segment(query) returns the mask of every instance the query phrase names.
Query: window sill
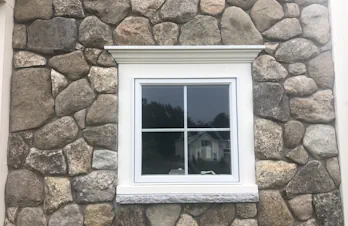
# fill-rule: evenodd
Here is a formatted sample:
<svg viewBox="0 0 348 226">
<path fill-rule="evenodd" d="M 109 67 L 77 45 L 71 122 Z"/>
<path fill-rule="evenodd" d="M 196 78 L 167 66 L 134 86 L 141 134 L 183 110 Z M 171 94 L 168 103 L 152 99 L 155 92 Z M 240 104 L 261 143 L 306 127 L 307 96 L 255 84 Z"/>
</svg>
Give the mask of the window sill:
<svg viewBox="0 0 348 226">
<path fill-rule="evenodd" d="M 118 186 L 117 189 L 116 202 L 120 204 L 143 204 L 166 203 L 232 203 L 255 202 L 259 202 L 258 185 L 135 185 L 133 186 Z"/>
</svg>

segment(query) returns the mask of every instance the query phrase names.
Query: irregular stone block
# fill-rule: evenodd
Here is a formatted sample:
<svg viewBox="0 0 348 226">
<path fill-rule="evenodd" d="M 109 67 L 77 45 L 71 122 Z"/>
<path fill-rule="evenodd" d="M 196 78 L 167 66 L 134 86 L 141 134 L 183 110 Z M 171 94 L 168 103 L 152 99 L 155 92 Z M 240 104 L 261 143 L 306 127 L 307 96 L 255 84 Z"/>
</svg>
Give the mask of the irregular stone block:
<svg viewBox="0 0 348 226">
<path fill-rule="evenodd" d="M 70 182 L 71 181 L 67 178 L 51 177 L 45 177 L 45 193 L 44 206 L 45 212 L 49 214 L 54 212 L 62 206 L 71 201 L 73 201 L 72 196 Z"/>
<path fill-rule="evenodd" d="M 306 195 L 303 195 L 297 196 L 289 201 L 289 206 L 292 211 L 296 217 L 297 219 L 302 221 L 307 220 L 311 218 L 313 214 L 312 197 L 311 193 Z"/>
<path fill-rule="evenodd" d="M 22 49 L 26 48 L 27 40 L 27 30 L 25 25 L 21 24 L 15 24 L 13 30 L 12 43 L 12 47 L 15 49 Z"/>
<path fill-rule="evenodd" d="M 212 204 L 203 203 L 201 204 L 186 204 L 184 208 L 184 212 L 189 214 L 195 217 L 197 217 L 201 215 L 209 209 L 212 205 Z"/>
<path fill-rule="evenodd" d="M 20 52 L 16 52 L 13 57 L 13 63 L 15 68 L 24 68 L 28 67 L 41 66 L 46 65 L 46 59 L 43 57 L 37 54 L 26 51 L 18 51 Z"/>
<path fill-rule="evenodd" d="M 265 81 L 279 81 L 285 78 L 288 74 L 287 70 L 279 63 L 277 62 L 275 58 L 269 55 L 264 55 L 257 57 L 253 62 L 252 67 L 253 65 L 253 79 L 256 81 L 264 82 Z"/>
<path fill-rule="evenodd" d="M 116 150 L 117 148 L 117 141 L 116 137 L 117 133 L 117 126 L 112 124 L 107 124 L 107 125 L 95 127 L 90 127 L 83 130 L 83 135 L 87 141 L 89 143 L 93 146 L 99 146 L 104 147 L 111 150 Z"/>
<path fill-rule="evenodd" d="M 235 206 L 232 204 L 216 204 L 215 206 L 204 213 L 201 217 L 199 223 L 200 226 L 222 225 L 228 225 L 235 217 Z"/>
<path fill-rule="evenodd" d="M 341 201 L 340 191 L 337 190 L 332 192 L 323 194 L 318 194 L 314 195 L 313 202 L 315 209 L 316 214 L 322 226 L 344 226 L 343 213 Z"/>
<path fill-rule="evenodd" d="M 63 75 L 56 71 L 52 69 L 51 72 L 52 90 L 52 94 L 54 98 L 68 85 L 68 82 L 64 75 Z"/>
<path fill-rule="evenodd" d="M 314 79 L 317 84 L 322 88 L 325 88 L 332 89 L 334 85 L 334 76 L 335 78 L 334 70 L 334 66 L 331 53 L 329 52 L 324 52 L 318 56 L 308 62 L 308 72 L 310 77 Z"/>
<path fill-rule="evenodd" d="M 45 215 L 40 207 L 25 207 L 27 208 L 23 208 L 18 215 L 17 224 L 19 226 L 47 226 L 47 220 Z"/>
<path fill-rule="evenodd" d="M 164 23 L 156 24 L 153 28 L 153 32 L 154 38 L 157 44 L 160 45 L 174 45 L 177 43 L 179 36 L 179 27 L 177 24 L 170 22 L 162 22 Z"/>
<path fill-rule="evenodd" d="M 280 43 L 274 42 L 266 42 L 264 43 L 265 47 L 264 51 L 269 54 L 272 55 L 274 55 L 275 50 L 278 48 L 279 44 Z"/>
<path fill-rule="evenodd" d="M 287 63 L 292 63 L 301 61 L 305 61 L 319 54 L 319 50 L 317 46 L 316 46 L 310 41 L 306 39 L 302 38 L 295 38 L 280 44 L 280 45 L 278 49 L 276 50 L 275 55 L 276 59 L 279 61 Z"/>
<path fill-rule="evenodd" d="M 149 0 L 145 1 L 141 0 L 131 0 L 132 11 L 140 14 L 147 17 L 151 17 L 163 4 L 166 1 L 164 0 Z"/>
<path fill-rule="evenodd" d="M 227 0 L 228 3 L 233 6 L 236 6 L 245 10 L 248 10 L 249 9 L 255 4 L 256 0 Z"/>
<path fill-rule="evenodd" d="M 85 16 L 82 4 L 80 0 L 71 0 L 67 1 L 63 0 L 53 0 L 53 5 L 57 16 L 65 16 L 69 17 L 82 18 Z"/>
<path fill-rule="evenodd" d="M 337 187 L 341 184 L 341 180 L 340 169 L 339 162 L 337 158 L 331 158 L 326 161 L 326 166 L 327 170 L 334 181 Z"/>
<path fill-rule="evenodd" d="M 283 8 L 284 10 L 285 17 L 296 18 L 294 17 L 299 17 L 300 15 L 300 9 L 298 4 L 294 3 L 286 3 Z"/>
<path fill-rule="evenodd" d="M 70 204 L 60 209 L 51 215 L 50 219 L 49 220 L 49 226 L 72 226 L 70 225 L 79 226 L 83 226 L 83 215 L 82 215 L 78 205 L 74 204 Z"/>
<path fill-rule="evenodd" d="M 93 169 L 97 169 L 102 170 L 100 169 L 107 170 L 116 170 L 117 168 L 117 153 L 112 151 L 106 150 L 95 150 L 93 154 L 93 160 L 92 165 Z"/>
<path fill-rule="evenodd" d="M 309 156 L 304 147 L 302 145 L 290 151 L 286 154 L 286 157 L 290 159 L 296 163 L 301 165 L 305 165 L 308 161 Z"/>
<path fill-rule="evenodd" d="M 204 14 L 208 14 L 214 16 L 216 16 L 222 13 L 225 8 L 225 0 L 201 0 L 200 3 L 200 9 Z"/>
<path fill-rule="evenodd" d="M 182 214 L 179 219 L 176 225 L 177 226 L 198 226 L 198 225 L 195 219 L 191 216 L 187 214 Z"/>
<path fill-rule="evenodd" d="M 37 19 L 49 19 L 51 18 L 53 13 L 52 0 L 16 0 L 14 11 L 14 16 L 17 21 L 22 22 L 26 22 L 31 21 Z"/>
<path fill-rule="evenodd" d="M 27 156 L 29 152 L 29 147 L 24 141 L 20 135 L 16 134 L 10 134 L 9 137 L 8 142 L 7 161 L 7 165 L 10 167 L 16 168 L 20 168 L 24 163 Z"/>
<path fill-rule="evenodd" d="M 114 223 L 118 226 L 135 226 L 133 225 L 141 226 L 145 226 L 145 216 L 144 205 L 121 205 L 116 208 L 116 215 Z"/>
<path fill-rule="evenodd" d="M 282 6 L 275 0 L 258 0 L 251 9 L 250 14 L 253 21 L 258 30 L 261 32 L 265 31 L 284 17 L 284 12 Z"/>
<path fill-rule="evenodd" d="M 84 224 L 87 226 L 107 226 L 111 225 L 114 217 L 113 206 L 110 204 L 90 204 L 92 205 L 87 205 L 87 206 L 84 212 Z"/>
<path fill-rule="evenodd" d="M 174 225 L 177 220 L 178 220 L 181 210 L 181 209 L 180 205 L 172 204 L 161 204 L 157 205 L 154 205 L 147 208 L 146 213 L 147 219 L 150 221 L 151 225 L 157 226 L 164 225 Z"/>
<path fill-rule="evenodd" d="M 18 209 L 20 208 L 16 207 L 9 207 L 8 209 L 7 207 L 6 215 L 9 221 L 11 222 L 15 222 L 18 212 Z"/>
<path fill-rule="evenodd" d="M 103 51 L 99 49 L 93 48 L 86 48 L 84 52 L 85 57 L 88 62 L 93 65 L 96 65 L 97 63 L 97 61 L 100 55 Z"/>
<path fill-rule="evenodd" d="M 301 75 L 306 73 L 306 68 L 305 64 L 301 63 L 293 63 L 288 66 L 288 70 L 290 74 L 295 75 Z"/>
<path fill-rule="evenodd" d="M 238 203 L 240 204 L 236 204 L 236 214 L 238 217 L 247 219 L 248 218 L 254 218 L 257 214 L 257 208 L 255 203 Z"/>
<path fill-rule="evenodd" d="M 327 2 L 327 0 L 295 0 L 295 4 L 296 3 L 301 6 L 305 5 L 316 4 L 321 4 Z"/>
<path fill-rule="evenodd" d="M 112 67 L 116 66 L 116 64 L 113 57 L 112 56 L 109 52 L 105 51 L 103 51 L 100 55 L 97 61 L 97 64 L 103 66 L 108 67 Z"/>
<path fill-rule="evenodd" d="M 66 173 L 67 169 L 67 168 L 64 156 L 62 150 L 52 150 L 54 151 L 46 150 L 39 150 L 35 148 L 31 148 L 31 150 L 26 160 L 26 165 L 35 170 L 43 174 L 56 175 L 61 175 Z"/>
<path fill-rule="evenodd" d="M 91 83 L 92 88 L 97 92 L 102 93 L 116 93 L 118 84 L 117 81 L 118 70 L 115 68 L 107 68 L 97 67 L 93 66 L 90 71 L 91 72 L 87 75 Z"/>
<path fill-rule="evenodd" d="M 98 96 L 89 109 L 87 116 L 86 121 L 88 125 L 98 124 L 115 123 L 117 122 L 117 113 L 118 109 L 117 104 L 117 98 L 115 95 L 109 94 L 103 94 Z"/>
<path fill-rule="evenodd" d="M 167 0 L 162 7 L 160 11 L 160 17 L 164 20 L 166 20 L 178 23 L 183 23 L 187 22 L 195 17 L 198 11 L 198 8 L 199 0 Z"/>
<path fill-rule="evenodd" d="M 305 128 L 303 124 L 300 122 L 295 120 L 291 120 L 284 124 L 284 142 L 285 146 L 290 147 L 288 148 L 293 148 L 299 145 L 302 140 L 303 137 L 305 132 Z"/>
<path fill-rule="evenodd" d="M 87 114 L 86 109 L 83 109 L 79 111 L 74 114 L 74 117 L 77 123 L 80 128 L 81 129 L 85 129 L 86 125 L 85 126 L 86 122 L 85 124 L 86 114 Z"/>
<path fill-rule="evenodd" d="M 231 225 L 232 226 L 258 226 L 258 224 L 256 220 L 254 219 L 235 219 Z"/>
<path fill-rule="evenodd" d="M 261 34 L 265 37 L 269 39 L 283 40 L 284 41 L 288 40 L 291 38 L 293 38 L 302 34 L 302 29 L 299 21 L 295 18 L 287 18 L 277 23 L 273 26 Z"/>
<path fill-rule="evenodd" d="M 304 76 L 297 76 L 288 78 L 284 83 L 284 88 L 286 93 L 293 96 L 307 96 L 313 94 L 316 90 L 317 92 L 318 88 L 314 80 L 303 75 Z"/>
</svg>

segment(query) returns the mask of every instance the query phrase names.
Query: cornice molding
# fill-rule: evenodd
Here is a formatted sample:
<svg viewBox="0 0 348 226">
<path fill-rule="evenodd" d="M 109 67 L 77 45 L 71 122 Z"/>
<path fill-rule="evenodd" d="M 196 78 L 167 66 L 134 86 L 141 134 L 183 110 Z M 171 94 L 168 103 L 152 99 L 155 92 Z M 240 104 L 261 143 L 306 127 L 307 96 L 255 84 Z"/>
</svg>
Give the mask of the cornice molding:
<svg viewBox="0 0 348 226">
<path fill-rule="evenodd" d="M 196 64 L 241 63 L 251 63 L 265 47 L 264 45 L 226 45 L 222 46 L 105 46 L 105 49 L 109 51 L 118 64 Z"/>
</svg>

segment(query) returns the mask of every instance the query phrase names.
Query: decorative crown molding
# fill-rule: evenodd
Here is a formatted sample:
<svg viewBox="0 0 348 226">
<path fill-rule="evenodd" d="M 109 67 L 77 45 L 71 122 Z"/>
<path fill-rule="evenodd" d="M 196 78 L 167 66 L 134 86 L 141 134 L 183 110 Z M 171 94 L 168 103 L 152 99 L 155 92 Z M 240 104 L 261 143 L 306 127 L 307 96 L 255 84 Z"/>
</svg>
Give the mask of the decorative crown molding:
<svg viewBox="0 0 348 226">
<path fill-rule="evenodd" d="M 211 63 L 209 64 L 226 63 L 251 63 L 265 47 L 264 45 L 225 45 L 223 46 L 105 46 L 105 49 L 111 53 L 117 63 L 122 64 L 204 64 Z"/>
</svg>

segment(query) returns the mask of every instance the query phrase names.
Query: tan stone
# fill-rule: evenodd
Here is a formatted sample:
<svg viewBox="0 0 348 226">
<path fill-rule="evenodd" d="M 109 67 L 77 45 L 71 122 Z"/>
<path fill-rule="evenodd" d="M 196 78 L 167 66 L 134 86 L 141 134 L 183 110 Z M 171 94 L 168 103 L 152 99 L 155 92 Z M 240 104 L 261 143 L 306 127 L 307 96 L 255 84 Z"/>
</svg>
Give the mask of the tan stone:
<svg viewBox="0 0 348 226">
<path fill-rule="evenodd" d="M 215 16 L 221 14 L 223 11 L 225 7 L 225 0 L 201 0 L 200 3 L 200 8 L 202 12 L 207 14 Z"/>
<path fill-rule="evenodd" d="M 113 220 L 114 216 L 113 208 L 111 204 L 92 204 L 87 206 L 84 212 L 84 224 L 87 226 L 110 226 Z"/>
<path fill-rule="evenodd" d="M 45 180 L 45 193 L 44 206 L 45 212 L 49 214 L 55 211 L 65 204 L 73 200 L 71 190 L 70 181 L 68 178 L 50 177 L 46 177 Z"/>
</svg>

